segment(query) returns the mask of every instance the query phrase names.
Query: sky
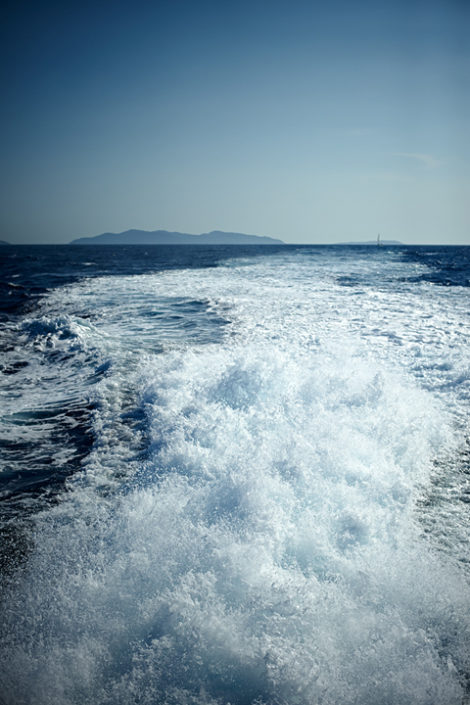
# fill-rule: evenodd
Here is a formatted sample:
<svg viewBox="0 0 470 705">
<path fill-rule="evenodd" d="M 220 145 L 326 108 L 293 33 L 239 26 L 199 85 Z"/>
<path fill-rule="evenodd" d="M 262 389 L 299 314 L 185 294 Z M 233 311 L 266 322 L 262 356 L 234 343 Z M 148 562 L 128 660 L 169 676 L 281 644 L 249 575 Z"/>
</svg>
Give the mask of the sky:
<svg viewBox="0 0 470 705">
<path fill-rule="evenodd" d="M 325 243 L 356 240 L 393 239 L 412 244 L 470 244 L 470 0 L 309 1 L 169 2 L 17 2 L 3 4 L 0 17 L 2 64 L 0 238 L 13 243 L 65 243 L 77 237 L 136 228 L 197 233 L 222 230 L 278 237 L 289 243 Z"/>
</svg>

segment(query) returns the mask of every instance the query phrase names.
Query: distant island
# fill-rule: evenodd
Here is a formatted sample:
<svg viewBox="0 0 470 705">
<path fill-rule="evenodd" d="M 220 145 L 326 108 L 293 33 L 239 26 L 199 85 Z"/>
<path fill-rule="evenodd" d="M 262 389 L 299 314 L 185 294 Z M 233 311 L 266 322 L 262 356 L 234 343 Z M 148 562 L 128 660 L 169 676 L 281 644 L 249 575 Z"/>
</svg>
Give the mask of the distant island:
<svg viewBox="0 0 470 705">
<path fill-rule="evenodd" d="M 356 241 L 336 243 L 337 245 L 350 246 L 399 246 L 405 244 L 401 242 L 394 240 L 380 240 L 380 244 L 375 240 L 368 241 Z"/>
<path fill-rule="evenodd" d="M 2 240 L 0 240 L 0 246 L 5 246 L 10 245 L 10 243 L 6 241 Z"/>
<path fill-rule="evenodd" d="M 283 245 L 286 244 L 279 239 L 267 237 L 220 231 L 214 231 L 198 235 L 160 230 L 150 231 L 132 229 L 121 233 L 105 233 L 95 236 L 78 238 L 72 241 L 70 245 L 188 245 L 192 244 L 213 245 Z"/>
</svg>

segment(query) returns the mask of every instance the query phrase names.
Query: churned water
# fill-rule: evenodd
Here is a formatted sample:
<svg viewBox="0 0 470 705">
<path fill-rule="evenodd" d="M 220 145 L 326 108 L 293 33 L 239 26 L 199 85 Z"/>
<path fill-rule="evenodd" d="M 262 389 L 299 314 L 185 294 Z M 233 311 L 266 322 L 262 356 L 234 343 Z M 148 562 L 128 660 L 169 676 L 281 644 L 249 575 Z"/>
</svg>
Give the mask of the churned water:
<svg viewBox="0 0 470 705">
<path fill-rule="evenodd" d="M 2 593 L 0 700 L 6 704 L 301 705 L 462 704 L 468 698 L 470 669 L 469 464 L 470 356 L 469 343 L 470 248 L 288 247 L 268 248 L 3 248 L 4 286 L 2 405 Z"/>
</svg>

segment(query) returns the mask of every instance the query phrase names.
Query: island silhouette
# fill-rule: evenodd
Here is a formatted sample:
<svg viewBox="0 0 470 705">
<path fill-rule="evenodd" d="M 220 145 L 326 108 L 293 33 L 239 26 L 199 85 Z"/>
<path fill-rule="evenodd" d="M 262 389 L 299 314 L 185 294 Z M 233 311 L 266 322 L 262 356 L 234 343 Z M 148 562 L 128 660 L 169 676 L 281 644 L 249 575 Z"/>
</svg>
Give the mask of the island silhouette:
<svg viewBox="0 0 470 705">
<path fill-rule="evenodd" d="M 238 233 L 218 231 L 213 231 L 199 235 L 177 232 L 171 232 L 163 230 L 149 231 L 133 229 L 118 233 L 104 233 L 96 236 L 82 237 L 74 240 L 69 244 L 76 245 L 117 245 L 121 244 L 130 245 L 188 245 L 192 244 L 213 245 L 285 245 L 283 241 L 275 238 Z"/>
</svg>

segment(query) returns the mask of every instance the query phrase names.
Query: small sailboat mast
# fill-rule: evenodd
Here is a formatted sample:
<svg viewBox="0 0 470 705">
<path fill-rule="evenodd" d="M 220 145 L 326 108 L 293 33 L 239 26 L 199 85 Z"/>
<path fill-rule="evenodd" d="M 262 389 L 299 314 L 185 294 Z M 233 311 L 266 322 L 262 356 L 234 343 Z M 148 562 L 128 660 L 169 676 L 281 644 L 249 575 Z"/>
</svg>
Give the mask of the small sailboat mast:
<svg viewBox="0 0 470 705">
<path fill-rule="evenodd" d="M 380 247 L 381 245 L 380 237 L 380 233 L 378 233 L 377 238 L 377 247 Z"/>
</svg>

